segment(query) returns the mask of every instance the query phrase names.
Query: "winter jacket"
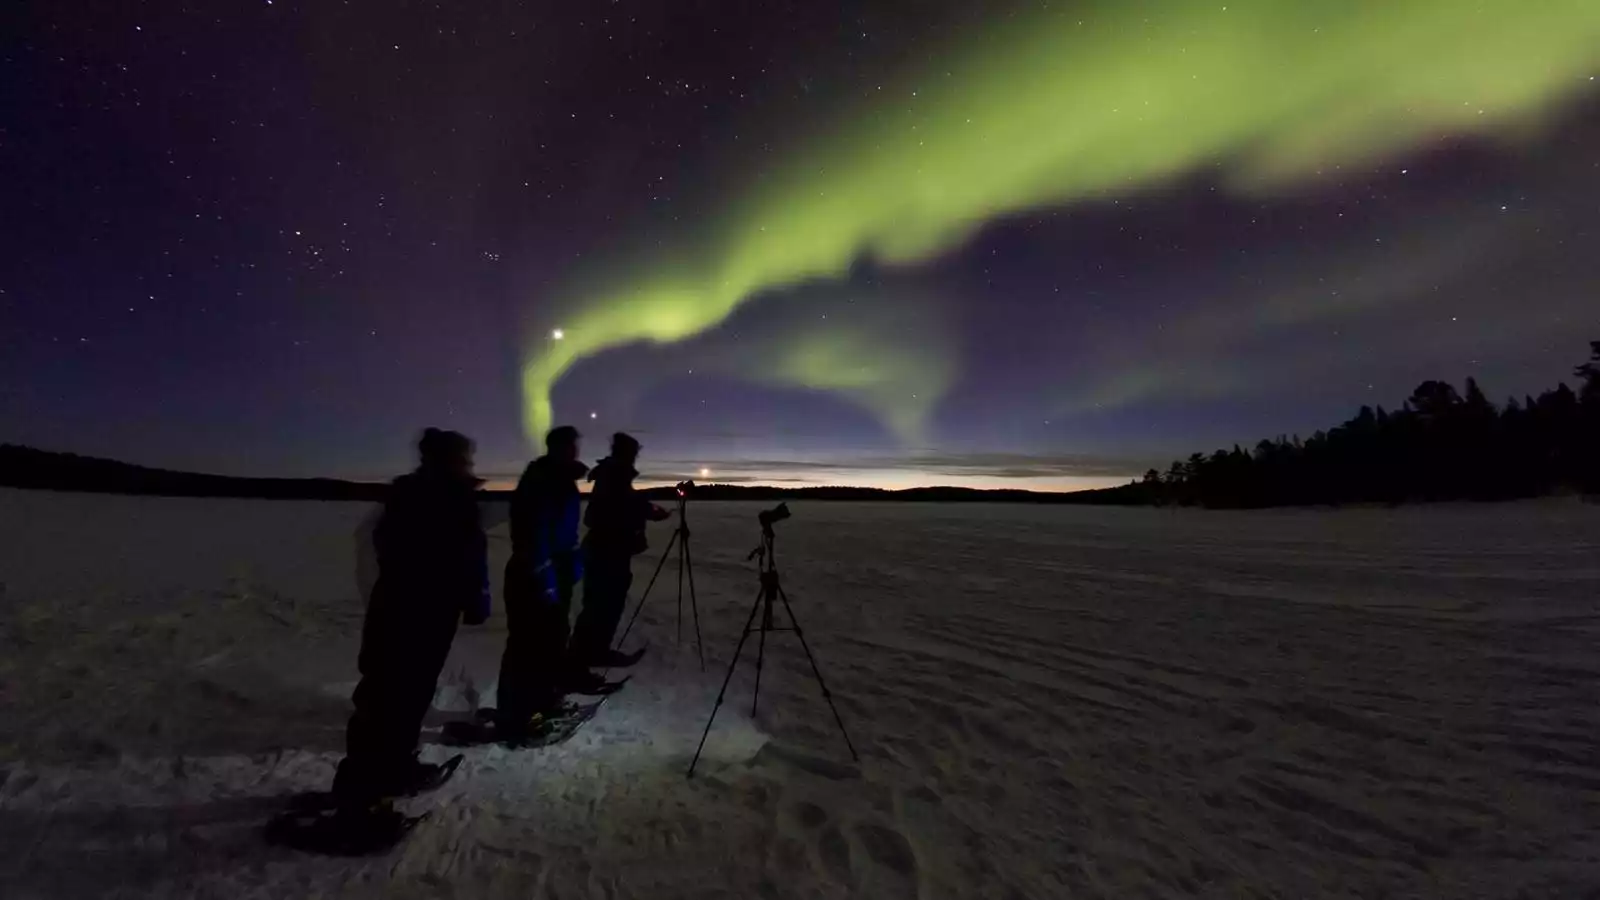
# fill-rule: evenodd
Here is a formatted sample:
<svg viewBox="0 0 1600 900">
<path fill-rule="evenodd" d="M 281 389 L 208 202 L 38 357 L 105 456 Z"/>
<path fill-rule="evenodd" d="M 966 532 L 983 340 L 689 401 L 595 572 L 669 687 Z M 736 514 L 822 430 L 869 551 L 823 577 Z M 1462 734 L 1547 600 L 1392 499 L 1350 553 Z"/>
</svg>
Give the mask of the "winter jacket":
<svg viewBox="0 0 1600 900">
<path fill-rule="evenodd" d="M 544 455 L 528 465 L 519 481 L 512 500 L 510 519 L 513 553 L 535 576 L 535 583 L 546 592 L 555 593 L 558 587 L 557 557 L 570 557 L 575 566 L 580 524 L 580 496 L 576 481 L 589 470 L 580 462 L 564 462 Z"/>
<path fill-rule="evenodd" d="M 631 556 L 649 549 L 644 527 L 647 522 L 666 518 L 667 513 L 636 492 L 632 484 L 638 473 L 632 466 L 607 457 L 597 464 L 587 477 L 593 484 L 584 521 L 589 528 L 583 544 L 591 554 Z"/>
<path fill-rule="evenodd" d="M 395 479 L 372 537 L 379 567 L 379 583 L 385 596 L 410 604 L 440 605 L 463 613 L 470 623 L 488 618 L 490 601 L 485 535 L 481 525 L 477 494 L 478 480 L 423 468 Z"/>
</svg>

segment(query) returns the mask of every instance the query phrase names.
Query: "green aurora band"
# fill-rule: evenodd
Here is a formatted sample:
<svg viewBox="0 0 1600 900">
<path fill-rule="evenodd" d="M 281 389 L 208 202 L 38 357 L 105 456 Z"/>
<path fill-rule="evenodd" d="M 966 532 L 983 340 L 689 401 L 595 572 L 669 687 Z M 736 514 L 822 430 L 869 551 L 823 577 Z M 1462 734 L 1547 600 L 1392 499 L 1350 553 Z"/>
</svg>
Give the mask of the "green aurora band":
<svg viewBox="0 0 1600 900">
<path fill-rule="evenodd" d="M 948 251 L 996 217 L 1126 192 L 1204 169 L 1237 191 L 1262 191 L 1458 135 L 1528 136 L 1563 105 L 1593 87 L 1600 57 L 1600 1 L 1576 0 L 1214 0 L 1203 3 L 1120 0 L 1024 12 L 963 38 L 928 64 L 886 79 L 826 131 L 785 145 L 766 169 L 736 183 L 728 201 L 697 211 L 708 225 L 667 258 L 611 259 L 607 277 L 562 295 L 564 341 L 539 340 L 524 359 L 524 425 L 535 440 L 552 422 L 551 388 L 568 368 L 597 351 L 638 341 L 675 342 L 715 326 L 741 304 L 764 292 L 844 274 L 861 257 L 908 265 Z M 826 390 L 845 388 L 903 437 L 915 434 L 941 389 L 938 383 L 908 407 L 898 389 L 876 388 L 870 379 L 900 386 L 940 367 L 910 351 L 887 354 L 864 375 L 837 385 L 835 360 L 873 349 L 845 336 L 834 350 L 808 346 L 783 370 L 794 383 Z"/>
<path fill-rule="evenodd" d="M 932 291 L 879 291 L 851 293 L 861 300 L 854 311 L 820 319 L 815 315 L 782 315 L 774 328 L 733 343 L 725 349 L 705 348 L 695 365 L 737 376 L 751 382 L 779 387 L 797 386 L 832 393 L 873 415 L 906 445 L 922 439 L 924 425 L 953 380 L 955 348 L 944 322 L 944 297 Z"/>
</svg>

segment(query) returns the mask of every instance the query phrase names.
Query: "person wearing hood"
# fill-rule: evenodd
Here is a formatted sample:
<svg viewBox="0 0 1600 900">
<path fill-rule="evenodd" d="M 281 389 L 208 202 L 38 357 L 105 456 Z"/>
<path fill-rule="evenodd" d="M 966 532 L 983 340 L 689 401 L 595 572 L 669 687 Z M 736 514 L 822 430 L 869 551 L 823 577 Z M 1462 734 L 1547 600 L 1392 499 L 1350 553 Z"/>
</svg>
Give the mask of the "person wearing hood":
<svg viewBox="0 0 1600 900">
<path fill-rule="evenodd" d="M 574 668 L 627 666 L 635 663 L 640 654 L 623 654 L 611 648 L 632 581 L 631 558 L 647 549 L 646 523 L 666 519 L 670 514 L 635 491 L 633 483 L 638 474 L 635 467 L 641 447 L 637 439 L 620 432 L 613 436 L 610 456 L 596 464 L 588 476 L 593 485 L 584 521 L 588 528 L 583 544 L 585 567 L 583 607 L 575 627 L 568 651 Z"/>
<path fill-rule="evenodd" d="M 366 611 L 358 662 L 361 677 L 352 697 L 354 710 L 347 727 L 347 753 L 336 771 L 333 792 L 341 811 L 362 812 L 391 797 L 415 793 L 438 784 L 444 768 L 416 759 L 421 728 L 459 624 L 481 625 L 491 614 L 485 536 L 480 519 L 477 490 L 481 482 L 473 475 L 473 443 L 461 433 L 428 427 L 419 442 L 420 464 L 416 470 L 393 481 L 373 535 L 379 572 Z"/>
<path fill-rule="evenodd" d="M 551 429 L 546 438 L 546 454 L 530 463 L 521 476 L 512 499 L 510 517 L 512 555 L 506 569 L 504 590 L 508 633 L 500 669 L 495 727 L 502 739 L 514 740 L 528 732 L 535 716 L 558 708 L 566 685 L 569 620 L 573 589 L 583 573 L 579 551 L 580 497 L 577 483 L 589 469 L 579 460 L 579 431 L 569 425 Z"/>
</svg>

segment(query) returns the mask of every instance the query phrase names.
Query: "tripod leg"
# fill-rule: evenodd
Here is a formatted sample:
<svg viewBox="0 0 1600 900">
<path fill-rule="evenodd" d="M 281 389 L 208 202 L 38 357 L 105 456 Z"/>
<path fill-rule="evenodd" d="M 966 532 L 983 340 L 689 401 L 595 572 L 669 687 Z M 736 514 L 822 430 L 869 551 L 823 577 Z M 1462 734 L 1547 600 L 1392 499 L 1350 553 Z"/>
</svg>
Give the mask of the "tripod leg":
<svg viewBox="0 0 1600 900">
<path fill-rule="evenodd" d="M 702 635 L 700 626 L 692 560 L 689 541 L 685 539 L 682 544 L 682 548 L 686 562 L 690 592 L 691 608 L 694 622 L 696 645 L 699 657 L 701 672 L 705 670 L 705 661 Z"/>
<path fill-rule="evenodd" d="M 840 731 L 854 760 L 859 761 L 859 757 L 849 737 L 839 712 L 836 707 L 831 693 L 826 685 L 817 663 L 804 637 L 802 629 L 793 611 L 786 594 L 779 585 L 776 591 L 790 618 L 794 632 L 798 637 L 823 695 L 830 708 Z"/>
<path fill-rule="evenodd" d="M 772 624 L 771 607 L 771 590 L 765 583 L 763 578 L 763 586 L 760 598 L 759 605 L 763 607 L 762 621 L 759 627 L 758 652 L 756 663 L 755 681 L 752 699 L 752 705 L 751 718 L 756 717 L 764 658 L 765 637 Z"/>
<path fill-rule="evenodd" d="M 675 531 L 664 551 L 658 564 L 640 599 L 621 636 L 615 643 L 615 647 L 620 649 L 643 608 L 653 586 L 662 570 L 667 559 L 679 535 Z"/>
<path fill-rule="evenodd" d="M 677 641 L 681 646 L 682 634 L 682 614 L 683 588 L 685 561 L 685 551 L 687 547 L 687 540 L 679 545 L 678 562 L 678 574 L 677 613 L 676 627 L 677 631 Z"/>
<path fill-rule="evenodd" d="M 692 778 L 716 715 L 724 701 L 726 692 L 742 649 L 751 631 L 751 627 L 761 603 L 761 594 L 758 593 L 735 651 L 729 663 L 728 669 L 711 713 L 708 720 L 686 776 Z"/>
</svg>

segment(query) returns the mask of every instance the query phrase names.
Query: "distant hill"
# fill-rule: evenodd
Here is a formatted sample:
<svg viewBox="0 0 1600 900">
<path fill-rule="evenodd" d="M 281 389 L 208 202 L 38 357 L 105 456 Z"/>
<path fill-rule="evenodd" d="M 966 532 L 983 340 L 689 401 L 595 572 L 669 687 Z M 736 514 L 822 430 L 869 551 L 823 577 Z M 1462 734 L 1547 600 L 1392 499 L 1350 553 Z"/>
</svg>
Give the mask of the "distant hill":
<svg viewBox="0 0 1600 900">
<path fill-rule="evenodd" d="M 388 484 L 331 479 L 244 478 L 152 468 L 111 460 L 0 443 L 0 486 L 33 489 L 166 496 L 381 501 L 387 493 Z M 739 500 L 775 502 L 788 499 L 866 501 L 1051 503 L 1056 504 L 1127 504 L 1145 502 L 1138 485 L 1069 493 L 1051 493 L 1016 490 L 980 490 L 950 487 L 929 487 L 893 491 L 858 487 L 823 487 L 787 488 L 707 484 L 694 489 L 695 500 Z M 652 488 L 642 492 L 660 502 L 676 499 L 674 487 Z M 510 498 L 510 491 L 484 491 L 490 499 Z"/>
<path fill-rule="evenodd" d="M 245 478 L 157 469 L 111 460 L 0 443 L 0 485 L 21 488 L 145 495 L 282 499 L 353 500 L 382 500 L 388 485 L 328 479 Z"/>
</svg>

